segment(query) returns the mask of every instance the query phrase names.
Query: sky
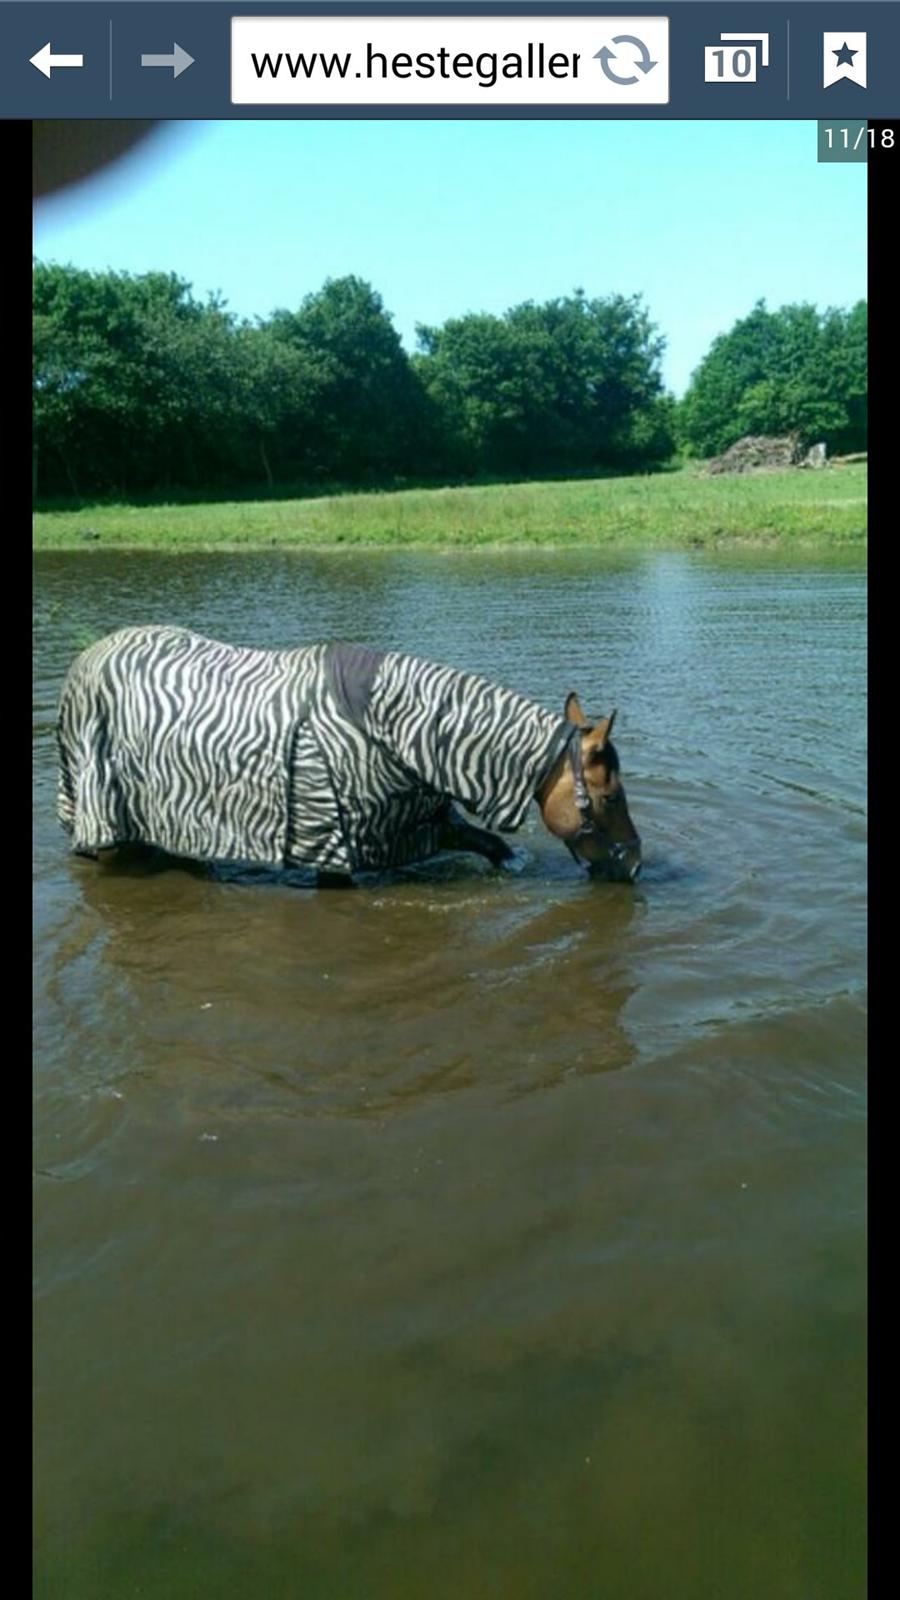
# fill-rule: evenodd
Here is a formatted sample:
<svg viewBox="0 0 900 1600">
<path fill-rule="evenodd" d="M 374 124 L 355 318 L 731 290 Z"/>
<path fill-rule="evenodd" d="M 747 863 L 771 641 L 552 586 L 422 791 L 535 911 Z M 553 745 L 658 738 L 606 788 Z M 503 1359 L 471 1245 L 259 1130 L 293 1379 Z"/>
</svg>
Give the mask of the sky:
<svg viewBox="0 0 900 1600">
<path fill-rule="evenodd" d="M 296 306 L 328 278 L 356 273 L 377 288 L 408 350 L 415 348 L 416 323 L 435 324 L 470 311 L 500 312 L 525 300 L 543 301 L 582 288 L 590 297 L 640 293 L 666 341 L 665 384 L 680 396 L 712 340 L 763 297 L 772 308 L 802 299 L 820 306 L 849 305 L 866 295 L 866 165 L 817 164 L 815 124 L 807 122 L 417 121 L 258 121 L 169 124 L 115 168 L 35 210 L 34 253 L 38 258 L 96 270 L 173 271 L 190 282 L 198 298 L 219 290 L 235 313 L 250 318 Z"/>
</svg>

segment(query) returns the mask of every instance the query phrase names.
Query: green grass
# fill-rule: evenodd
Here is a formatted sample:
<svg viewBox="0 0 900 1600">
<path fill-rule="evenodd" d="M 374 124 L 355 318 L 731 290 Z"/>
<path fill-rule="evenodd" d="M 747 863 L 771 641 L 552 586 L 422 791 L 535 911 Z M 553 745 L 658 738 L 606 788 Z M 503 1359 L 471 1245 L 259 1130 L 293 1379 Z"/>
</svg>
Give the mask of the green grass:
<svg viewBox="0 0 900 1600">
<path fill-rule="evenodd" d="M 750 544 L 788 548 L 862 547 L 866 536 L 866 465 L 858 464 L 827 469 L 706 477 L 693 468 L 647 476 L 338 495 L 324 498 L 144 506 L 110 505 L 36 513 L 33 540 L 37 549 L 149 548 L 177 551 L 280 547 L 389 546 L 393 547 L 594 546 L 609 548 L 718 548 Z"/>
</svg>

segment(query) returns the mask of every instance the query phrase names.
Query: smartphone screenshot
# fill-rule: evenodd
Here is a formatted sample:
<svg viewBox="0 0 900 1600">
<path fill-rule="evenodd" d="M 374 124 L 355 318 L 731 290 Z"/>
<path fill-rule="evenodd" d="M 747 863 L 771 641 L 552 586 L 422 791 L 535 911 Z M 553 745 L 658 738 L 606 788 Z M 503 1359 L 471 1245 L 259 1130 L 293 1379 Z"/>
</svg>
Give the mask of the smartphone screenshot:
<svg viewBox="0 0 900 1600">
<path fill-rule="evenodd" d="M 32 477 L 34 616 L 34 1587 L 59 1600 L 854 1600 L 866 1592 L 867 532 L 870 226 L 887 217 L 900 123 L 900 10 L 895 0 L 681 0 L 624 6 L 591 0 L 0 0 L 0 108 L 11 151 L 32 141 L 32 446 L 8 467 Z M 888 335 L 874 284 L 873 368 Z"/>
</svg>

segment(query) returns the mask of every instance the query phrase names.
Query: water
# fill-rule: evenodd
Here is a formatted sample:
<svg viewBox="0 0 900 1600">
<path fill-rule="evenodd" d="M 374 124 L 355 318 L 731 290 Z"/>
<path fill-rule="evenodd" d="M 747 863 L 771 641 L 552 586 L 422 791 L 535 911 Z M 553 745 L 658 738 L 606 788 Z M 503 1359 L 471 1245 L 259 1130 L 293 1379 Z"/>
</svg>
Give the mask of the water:
<svg viewBox="0 0 900 1600">
<path fill-rule="evenodd" d="M 36 565 L 36 1593 L 41 1597 L 258 1600 L 833 1600 L 863 1595 L 865 685 L 863 568 L 674 556 L 612 562 L 589 553 L 245 555 L 43 555 Z M 413 650 L 494 677 L 555 707 L 575 687 L 588 715 L 619 708 L 616 743 L 646 862 L 639 887 L 587 883 L 533 813 L 511 872 L 459 857 L 350 894 L 217 879 L 182 866 L 101 868 L 71 859 L 53 814 L 55 698 L 71 655 L 107 630 L 138 621 L 171 621 L 244 644 L 291 645 L 333 636 Z"/>
</svg>

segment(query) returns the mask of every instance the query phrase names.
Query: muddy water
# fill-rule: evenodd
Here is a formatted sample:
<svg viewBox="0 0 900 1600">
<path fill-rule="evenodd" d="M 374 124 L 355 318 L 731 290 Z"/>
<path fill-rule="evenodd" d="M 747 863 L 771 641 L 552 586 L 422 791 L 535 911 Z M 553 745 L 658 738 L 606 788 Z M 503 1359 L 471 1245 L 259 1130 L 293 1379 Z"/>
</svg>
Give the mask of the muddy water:
<svg viewBox="0 0 900 1600">
<path fill-rule="evenodd" d="M 36 565 L 36 1144 L 37 1590 L 40 1596 L 326 1600 L 846 1600 L 863 1592 L 864 574 L 861 568 L 666 556 L 611 565 L 590 554 L 333 556 L 45 556 Z M 647 861 L 639 888 L 586 883 L 534 815 L 510 870 L 460 857 L 349 894 L 208 876 L 178 866 L 102 869 L 70 859 L 52 814 L 54 697 L 72 653 L 114 626 L 166 619 L 239 642 L 276 645 L 340 636 L 409 649 L 489 674 L 554 706 L 572 686 L 595 714 L 619 706 L 618 750 Z"/>
</svg>

